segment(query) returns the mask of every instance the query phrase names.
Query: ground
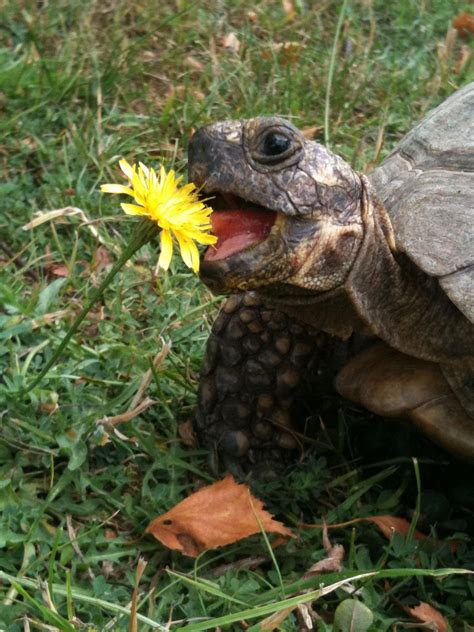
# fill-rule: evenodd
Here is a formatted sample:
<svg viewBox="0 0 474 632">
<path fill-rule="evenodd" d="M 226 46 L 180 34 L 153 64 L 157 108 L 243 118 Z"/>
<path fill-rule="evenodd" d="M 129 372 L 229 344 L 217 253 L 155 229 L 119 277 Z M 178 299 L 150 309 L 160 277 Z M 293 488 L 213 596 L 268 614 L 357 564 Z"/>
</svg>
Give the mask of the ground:
<svg viewBox="0 0 474 632">
<path fill-rule="evenodd" d="M 172 629 L 246 629 L 281 607 L 281 601 L 299 589 L 308 566 L 325 557 L 321 529 L 300 529 L 298 523 L 335 523 L 384 514 L 405 518 L 412 527 L 406 538 L 397 533 L 388 541 L 373 522 L 358 522 L 330 531 L 330 539 L 345 546 L 344 571 L 324 577 L 325 585 L 371 569 L 378 573 L 313 601 L 318 630 L 335 630 L 334 613 L 340 601 L 354 596 L 373 613 L 372 631 L 399 629 L 402 621 L 414 621 L 406 609 L 422 601 L 437 609 L 454 630 L 474 630 L 474 579 L 449 572 L 444 579 L 426 576 L 426 569 L 474 568 L 472 471 L 403 429 L 390 428 L 324 390 L 301 413 L 315 436 L 298 462 L 278 482 L 256 484 L 254 490 L 278 518 L 297 531 L 298 538 L 272 551 L 260 535 L 193 560 L 169 551 L 143 533 L 150 520 L 211 479 L 204 450 L 185 446 L 178 429 L 193 416 L 199 369 L 208 332 L 219 303 L 176 258 L 169 273 L 153 274 L 158 245 L 144 247 L 115 280 L 53 369 L 28 395 L 20 394 L 47 361 L 80 308 L 124 246 L 134 226 L 121 219 L 117 200 L 99 193 L 99 183 L 118 181 L 118 158 L 186 170 L 186 145 L 194 128 L 209 121 L 266 114 L 284 115 L 364 172 L 370 169 L 427 110 L 474 77 L 474 38 L 462 39 L 449 27 L 455 17 L 473 5 L 459 0 L 404 0 L 396 4 L 379 0 L 220 2 L 94 0 L 46 2 L 5 2 L 0 33 L 0 259 L 0 366 L 4 376 L 0 388 L 0 629 L 137 630 L 130 606 L 139 556 L 149 561 L 140 582 L 138 630 L 152 630 L 172 622 Z M 99 420 L 127 412 L 155 356 L 168 345 L 172 348 L 153 369 L 145 396 L 155 401 L 142 414 L 113 428 Z M 21 228 L 39 211 L 77 209 L 30 229 Z M 291 613 L 278 629 L 297 630 L 297 619 Z M 261 558 L 255 568 L 238 567 L 242 558 Z M 414 527 L 432 537 L 422 544 L 413 537 Z M 315 578 L 308 583 L 316 589 L 323 580 Z"/>
</svg>

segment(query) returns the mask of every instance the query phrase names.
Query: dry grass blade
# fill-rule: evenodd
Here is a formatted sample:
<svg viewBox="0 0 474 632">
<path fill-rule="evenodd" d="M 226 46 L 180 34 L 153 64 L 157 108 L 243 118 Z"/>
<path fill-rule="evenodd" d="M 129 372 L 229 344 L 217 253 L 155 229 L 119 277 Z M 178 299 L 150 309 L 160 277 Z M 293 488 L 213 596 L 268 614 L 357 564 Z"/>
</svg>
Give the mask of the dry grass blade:
<svg viewBox="0 0 474 632">
<path fill-rule="evenodd" d="M 141 556 L 138 561 L 136 572 L 135 585 L 132 596 L 131 605 L 131 610 L 129 628 L 129 632 L 138 632 L 138 622 L 137 618 L 138 604 L 138 594 L 140 581 L 147 564 L 148 563 Z"/>
<path fill-rule="evenodd" d="M 145 392 L 151 383 L 153 377 L 153 373 L 151 369 L 148 369 L 145 373 L 138 389 L 130 405 L 129 410 L 132 410 L 137 408 L 142 400 Z M 156 355 L 153 360 L 152 364 L 155 371 L 162 363 L 167 356 L 171 348 L 171 342 L 165 342 L 162 340 L 163 347 Z"/>
<path fill-rule="evenodd" d="M 269 631 L 277 629 L 289 614 L 297 608 L 297 606 L 293 606 L 282 609 L 260 622 L 259 629 L 262 630 Z M 330 585 L 322 588 L 318 592 L 318 598 L 329 594 L 337 589 L 342 587 L 352 582 L 362 578 L 367 578 L 376 575 L 377 571 L 372 571 L 374 572 L 362 573 L 349 579 L 341 580 Z M 308 600 L 308 602 L 314 601 L 315 597 L 313 593 Z M 303 591 L 307 593 L 312 591 Z M 301 603 L 306 604 L 307 602 L 303 602 Z M 306 616 L 304 621 L 307 621 Z"/>
<path fill-rule="evenodd" d="M 311 577 L 317 574 L 329 572 L 340 572 L 342 569 L 342 563 L 345 551 L 343 546 L 339 544 L 333 545 L 331 543 L 328 536 L 328 531 L 326 523 L 323 523 L 323 545 L 327 555 L 327 557 L 317 562 L 304 574 L 303 578 L 306 579 Z"/>
<path fill-rule="evenodd" d="M 39 586 L 42 598 L 44 602 L 48 609 L 57 614 L 57 610 L 52 600 L 52 599 L 47 582 L 40 581 Z"/>
<path fill-rule="evenodd" d="M 80 559 L 84 562 L 84 557 L 77 541 L 77 536 L 74 528 L 72 524 L 72 518 L 71 514 L 66 514 L 66 520 L 68 535 L 70 539 L 73 549 Z M 87 572 L 92 581 L 96 578 L 93 572 L 90 567 L 87 567 Z"/>
<path fill-rule="evenodd" d="M 332 545 L 329 539 L 327 526 L 324 522 L 323 527 L 323 544 L 327 557 L 317 562 L 303 575 L 302 579 L 307 579 L 317 574 L 329 572 L 340 572 L 342 569 L 342 562 L 344 555 L 344 547 L 338 544 Z M 304 626 L 308 629 L 313 629 L 313 619 L 318 617 L 312 610 L 310 603 L 304 603 L 297 606 L 293 606 L 277 612 L 264 620 L 260 626 L 262 630 L 274 630 L 282 623 L 291 612 L 298 609 L 298 616 L 302 619 Z M 311 592 L 311 588 L 295 594 L 303 594 Z"/>
<path fill-rule="evenodd" d="M 31 321 L 31 326 L 33 330 L 43 327 L 44 325 L 48 325 L 53 324 L 61 320 L 71 314 L 70 313 L 69 310 L 60 310 L 43 315 L 42 316 Z"/>
<path fill-rule="evenodd" d="M 68 206 L 63 208 L 37 212 L 32 220 L 21 227 L 24 231 L 33 229 L 48 221 L 53 221 L 61 218 L 78 216 L 96 239 L 103 244 L 105 243 L 98 231 L 82 209 L 76 207 Z"/>
<path fill-rule="evenodd" d="M 118 424 L 128 422 L 138 416 L 146 410 L 151 406 L 157 403 L 156 401 L 150 398 L 145 398 L 139 405 L 132 409 L 120 414 L 114 416 L 108 417 L 106 416 L 96 421 L 96 423 L 111 428 Z"/>
</svg>

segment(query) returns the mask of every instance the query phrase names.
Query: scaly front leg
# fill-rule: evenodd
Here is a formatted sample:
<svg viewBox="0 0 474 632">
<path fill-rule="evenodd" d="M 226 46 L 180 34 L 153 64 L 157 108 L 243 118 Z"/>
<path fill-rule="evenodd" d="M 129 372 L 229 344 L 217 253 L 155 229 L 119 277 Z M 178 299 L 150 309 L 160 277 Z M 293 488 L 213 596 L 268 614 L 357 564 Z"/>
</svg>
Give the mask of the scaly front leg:
<svg viewBox="0 0 474 632">
<path fill-rule="evenodd" d="M 241 479 L 248 471 L 260 477 L 273 477 L 288 458 L 288 452 L 298 448 L 298 441 L 290 422 L 290 411 L 293 399 L 304 374 L 312 365 L 322 338 L 275 309 L 266 307 L 255 292 L 231 296 L 224 304 L 213 326 L 202 368 L 198 397 L 197 428 L 200 441 L 210 449 L 210 463 L 214 472 L 229 470 Z"/>
</svg>

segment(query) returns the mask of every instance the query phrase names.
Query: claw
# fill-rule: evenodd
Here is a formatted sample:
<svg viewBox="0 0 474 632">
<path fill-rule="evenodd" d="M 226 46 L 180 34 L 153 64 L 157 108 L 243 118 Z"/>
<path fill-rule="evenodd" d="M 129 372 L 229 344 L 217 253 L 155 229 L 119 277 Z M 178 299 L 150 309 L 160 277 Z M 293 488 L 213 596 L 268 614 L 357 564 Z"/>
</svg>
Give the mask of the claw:
<svg viewBox="0 0 474 632">
<path fill-rule="evenodd" d="M 236 431 L 228 431 L 223 434 L 220 440 L 220 448 L 228 455 L 235 457 L 241 457 L 246 455 L 250 445 L 248 437 L 244 432 L 238 430 Z"/>
<path fill-rule="evenodd" d="M 247 475 L 238 459 L 235 458 L 228 455 L 222 455 L 223 470 L 229 472 L 233 475 L 235 479 L 239 480 L 243 480 L 247 478 Z"/>
</svg>

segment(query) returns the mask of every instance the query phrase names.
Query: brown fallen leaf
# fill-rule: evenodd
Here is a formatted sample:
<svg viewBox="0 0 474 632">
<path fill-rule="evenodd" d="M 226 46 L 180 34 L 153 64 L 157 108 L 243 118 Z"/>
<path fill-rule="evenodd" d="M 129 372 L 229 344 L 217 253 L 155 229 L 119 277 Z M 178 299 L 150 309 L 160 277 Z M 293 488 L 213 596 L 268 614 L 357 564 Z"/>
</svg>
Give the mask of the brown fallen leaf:
<svg viewBox="0 0 474 632">
<path fill-rule="evenodd" d="M 283 66 L 291 65 L 297 63 L 299 60 L 303 49 L 303 45 L 299 42 L 290 41 L 283 43 L 280 53 L 280 60 Z"/>
<path fill-rule="evenodd" d="M 410 529 L 410 524 L 406 519 L 395 516 L 387 515 L 381 515 L 379 516 L 370 516 L 362 518 L 356 518 L 340 523 L 330 525 L 320 524 L 310 524 L 302 523 L 297 526 L 304 528 L 323 528 L 327 527 L 329 529 L 340 528 L 363 522 L 370 522 L 376 525 L 387 539 L 391 539 L 394 533 L 398 533 L 404 536 L 407 535 Z M 428 536 L 416 530 L 415 530 L 412 537 L 416 540 L 425 540 Z"/>
<path fill-rule="evenodd" d="M 296 14 L 295 8 L 293 3 L 292 0 L 282 0 L 282 8 L 288 21 L 292 21 L 295 18 Z"/>
<path fill-rule="evenodd" d="M 247 17 L 249 20 L 251 22 L 255 24 L 256 24 L 258 20 L 258 16 L 256 12 L 254 11 L 248 11 L 247 13 Z"/>
<path fill-rule="evenodd" d="M 198 72 L 202 72 L 204 70 L 204 66 L 198 59 L 191 55 L 188 55 L 184 60 L 187 65 L 193 70 Z"/>
<path fill-rule="evenodd" d="M 57 265 L 52 265 L 45 271 L 52 276 L 60 277 L 64 277 L 65 278 L 69 276 L 69 268 L 67 265 L 63 264 L 55 264 Z"/>
<path fill-rule="evenodd" d="M 412 607 L 406 606 L 402 606 L 405 611 L 412 617 L 425 624 L 435 625 L 436 632 L 447 632 L 448 628 L 446 620 L 440 612 L 432 606 L 424 602 L 420 602 L 418 606 Z"/>
<path fill-rule="evenodd" d="M 466 12 L 462 12 L 453 19 L 452 26 L 457 30 L 460 37 L 466 39 L 469 37 L 474 37 L 474 15 Z"/>
<path fill-rule="evenodd" d="M 157 402 L 150 398 L 146 398 L 139 404 L 133 409 L 114 416 L 109 417 L 105 416 L 102 418 L 97 420 L 96 423 L 104 426 L 110 430 L 118 424 L 128 422 L 141 414 Z"/>
<path fill-rule="evenodd" d="M 233 53 L 238 53 L 240 49 L 240 42 L 235 33 L 234 32 L 230 32 L 223 37 L 221 41 L 222 46 L 226 49 Z"/>
<path fill-rule="evenodd" d="M 274 520 L 270 514 L 263 509 L 263 502 L 252 495 L 247 485 L 237 483 L 231 475 L 227 475 L 224 479 L 201 489 L 179 503 L 169 511 L 151 522 L 146 530 L 167 547 L 178 550 L 188 556 L 195 557 L 204 551 L 226 545 L 260 532 L 259 520 L 265 532 L 274 532 L 290 537 L 293 533 L 281 523 Z"/>
<path fill-rule="evenodd" d="M 384 515 L 380 516 L 374 516 L 361 519 L 362 520 L 374 523 L 380 530 L 386 538 L 390 540 L 395 532 L 396 533 L 405 536 L 409 533 L 410 528 L 410 524 L 406 519 L 389 515 Z M 415 529 L 412 539 L 421 541 L 426 539 L 428 537 Z"/>
<path fill-rule="evenodd" d="M 67 310 L 59 310 L 57 311 L 42 315 L 35 319 L 31 320 L 31 326 L 33 330 L 40 328 L 46 325 L 53 324 L 61 320 L 70 315 L 70 312 Z"/>
<path fill-rule="evenodd" d="M 472 56 L 472 52 L 468 44 L 462 44 L 459 51 L 454 69 L 454 74 L 460 74 L 466 66 Z"/>
<path fill-rule="evenodd" d="M 303 46 L 300 42 L 292 41 L 288 41 L 283 43 L 274 43 L 267 48 L 262 50 L 260 54 L 261 58 L 265 60 L 269 60 L 278 57 L 280 63 L 284 66 L 295 64 L 299 59 L 303 50 Z"/>
<path fill-rule="evenodd" d="M 309 126 L 302 129 L 303 136 L 307 139 L 309 140 L 313 140 L 316 134 L 320 131 L 324 129 L 324 126 L 320 125 L 312 125 L 314 126 Z"/>
<path fill-rule="evenodd" d="M 93 265 L 95 271 L 99 271 L 106 267 L 110 266 L 112 262 L 111 257 L 107 249 L 103 246 L 99 246 L 96 250 L 94 254 L 94 267 Z"/>
<path fill-rule="evenodd" d="M 309 578 L 317 574 L 332 572 L 340 572 L 342 569 L 342 563 L 345 551 L 343 545 L 339 544 L 332 545 L 329 539 L 327 530 L 327 526 L 324 522 L 323 531 L 323 545 L 327 555 L 327 557 L 320 560 L 311 566 L 309 570 L 304 574 L 303 579 Z"/>
<path fill-rule="evenodd" d="M 197 447 L 197 440 L 195 435 L 194 430 L 193 424 L 191 420 L 187 420 L 178 424 L 178 433 L 180 437 L 182 443 L 187 446 L 193 448 Z"/>
</svg>

